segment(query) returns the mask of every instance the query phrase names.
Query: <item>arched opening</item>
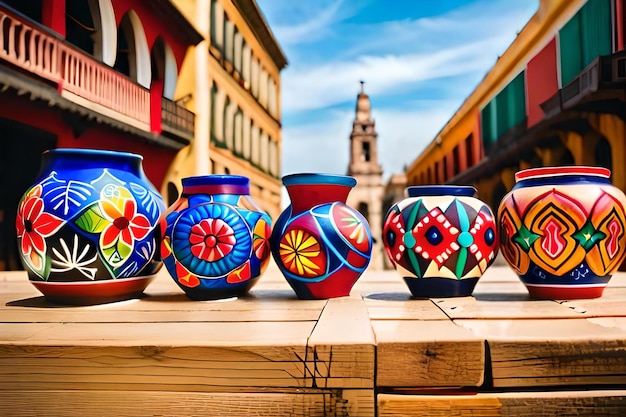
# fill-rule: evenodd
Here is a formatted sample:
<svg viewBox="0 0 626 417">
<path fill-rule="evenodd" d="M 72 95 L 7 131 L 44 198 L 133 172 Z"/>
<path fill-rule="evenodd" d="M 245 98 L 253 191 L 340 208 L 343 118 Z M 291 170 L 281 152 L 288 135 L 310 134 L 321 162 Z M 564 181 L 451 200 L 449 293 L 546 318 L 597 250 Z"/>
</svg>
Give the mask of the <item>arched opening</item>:
<svg viewBox="0 0 626 417">
<path fill-rule="evenodd" d="M 525 161 L 529 168 L 534 168 L 541 167 L 543 166 L 543 162 L 541 158 L 535 151 L 531 149 L 523 153 L 522 154 L 520 159 L 524 161 Z"/>
<path fill-rule="evenodd" d="M 68 0 L 66 6 L 65 24 L 66 36 L 67 41 L 89 54 L 100 60 L 108 65 L 114 65 L 117 33 L 115 18 L 111 0 L 90 0 L 86 2 L 83 0 Z"/>
<path fill-rule="evenodd" d="M 79 48 L 88 54 L 95 56 L 94 37 L 96 29 L 89 3 L 82 0 L 68 0 L 66 4 L 66 16 L 65 20 L 66 30 L 66 38 L 68 42 Z"/>
<path fill-rule="evenodd" d="M 178 189 L 174 183 L 170 182 L 168 182 L 167 187 L 167 201 L 168 206 L 171 206 L 179 197 L 179 193 Z"/>
<path fill-rule="evenodd" d="M 160 89 L 162 96 L 170 100 L 174 100 L 176 86 L 178 74 L 177 66 L 173 52 L 167 43 L 159 36 L 154 43 L 151 54 L 152 90 L 154 92 L 155 80 L 162 85 Z"/>
<path fill-rule="evenodd" d="M 150 54 L 148 50 L 146 36 L 140 21 L 138 17 L 134 11 L 130 10 L 123 17 L 118 28 L 117 35 L 117 53 L 114 68 L 121 73 L 126 75 L 130 78 L 144 87 L 149 88 L 151 80 L 151 73 Z"/>
<path fill-rule="evenodd" d="M 357 209 L 365 218 L 365 219 L 369 221 L 369 207 L 367 203 L 365 202 L 359 202 Z"/>
<path fill-rule="evenodd" d="M 500 203 L 508 191 L 502 181 L 498 181 L 493 190 L 491 201 L 490 205 L 493 212 L 496 213 L 499 207 Z"/>
<path fill-rule="evenodd" d="M 571 152 L 566 148 L 562 148 L 560 154 L 558 158 L 557 165 L 575 165 L 575 160 Z"/>
<path fill-rule="evenodd" d="M 597 142 L 595 150 L 595 165 L 600 166 L 607 168 L 611 170 L 612 168 L 612 153 L 610 143 L 604 138 L 600 138 Z"/>
</svg>

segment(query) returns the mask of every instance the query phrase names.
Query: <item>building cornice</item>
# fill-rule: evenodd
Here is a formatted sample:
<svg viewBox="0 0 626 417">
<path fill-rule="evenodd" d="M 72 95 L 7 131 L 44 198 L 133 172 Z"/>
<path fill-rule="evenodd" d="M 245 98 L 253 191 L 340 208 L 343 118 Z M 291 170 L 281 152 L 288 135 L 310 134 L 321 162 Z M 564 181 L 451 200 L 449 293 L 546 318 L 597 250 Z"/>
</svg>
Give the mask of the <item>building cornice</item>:
<svg viewBox="0 0 626 417">
<path fill-rule="evenodd" d="M 189 21 L 186 18 L 176 6 L 169 0 L 158 0 L 152 2 L 151 7 L 155 14 L 172 25 L 169 29 L 171 33 L 181 33 L 186 43 L 190 45 L 196 45 L 201 42 L 204 38 L 195 28 L 193 24 Z"/>
<path fill-rule="evenodd" d="M 233 0 L 233 3 L 239 11 L 241 15 L 246 21 L 250 28 L 254 33 L 270 56 L 278 68 L 280 70 L 287 66 L 288 62 L 286 57 L 280 46 L 274 36 L 269 26 L 255 0 Z"/>
</svg>

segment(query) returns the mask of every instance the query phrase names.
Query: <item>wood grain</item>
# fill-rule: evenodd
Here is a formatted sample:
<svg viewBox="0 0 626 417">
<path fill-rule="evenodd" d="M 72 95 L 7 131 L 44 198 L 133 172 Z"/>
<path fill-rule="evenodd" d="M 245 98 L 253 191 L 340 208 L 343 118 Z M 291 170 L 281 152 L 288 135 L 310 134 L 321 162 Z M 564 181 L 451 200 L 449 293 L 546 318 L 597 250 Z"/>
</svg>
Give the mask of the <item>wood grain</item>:
<svg viewBox="0 0 626 417">
<path fill-rule="evenodd" d="M 580 417 L 619 416 L 626 415 L 626 390 L 605 391 L 575 391 L 553 392 L 509 393 L 496 393 L 465 395 L 414 395 L 380 394 L 377 398 L 379 417 L 406 417 L 429 416 L 433 417 L 460 416 L 529 417 L 575 416 Z"/>
<path fill-rule="evenodd" d="M 4 417 L 100 417 L 125 417 L 148 416 L 170 417 L 193 416 L 222 416 L 237 417 L 266 416 L 323 417 L 328 416 L 349 417 L 370 417 L 375 415 L 373 391 L 369 390 L 301 390 L 297 392 L 258 392 L 242 393 L 202 392 L 138 391 L 76 390 L 74 391 L 0 391 L 0 414 Z"/>
<path fill-rule="evenodd" d="M 408 321 L 377 320 L 372 322 L 377 342 L 377 375 L 376 384 L 380 387 L 450 387 L 479 386 L 483 383 L 485 367 L 485 349 L 483 340 L 474 336 L 471 332 L 448 321 Z"/>
<path fill-rule="evenodd" d="M 307 375 L 311 377 L 312 386 L 320 388 L 374 388 L 375 344 L 374 334 L 371 327 L 367 309 L 360 296 L 352 296 L 329 300 L 308 341 L 307 358 Z"/>
<path fill-rule="evenodd" d="M 626 384 L 626 336 L 625 331 L 617 327 L 599 325 L 587 319 L 554 319 L 552 320 L 456 320 L 458 324 L 473 331 L 473 333 L 486 339 L 489 346 L 494 387 L 508 387 L 601 384 Z"/>
</svg>

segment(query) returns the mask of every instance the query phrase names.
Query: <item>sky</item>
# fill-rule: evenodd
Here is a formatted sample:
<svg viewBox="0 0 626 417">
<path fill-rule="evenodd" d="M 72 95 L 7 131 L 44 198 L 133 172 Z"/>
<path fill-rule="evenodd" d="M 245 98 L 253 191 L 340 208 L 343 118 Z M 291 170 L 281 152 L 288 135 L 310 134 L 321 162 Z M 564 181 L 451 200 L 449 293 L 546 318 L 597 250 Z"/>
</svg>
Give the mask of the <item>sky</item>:
<svg viewBox="0 0 626 417">
<path fill-rule="evenodd" d="M 378 137 L 379 161 L 383 168 L 385 182 L 392 174 L 403 172 L 434 138 L 483 78 L 537 10 L 538 0 L 256 0 L 289 62 L 281 73 L 282 127 L 282 175 L 300 172 L 317 172 L 345 174 L 349 163 L 349 140 L 361 80 L 365 81 L 364 88 L 370 99 Z"/>
</svg>

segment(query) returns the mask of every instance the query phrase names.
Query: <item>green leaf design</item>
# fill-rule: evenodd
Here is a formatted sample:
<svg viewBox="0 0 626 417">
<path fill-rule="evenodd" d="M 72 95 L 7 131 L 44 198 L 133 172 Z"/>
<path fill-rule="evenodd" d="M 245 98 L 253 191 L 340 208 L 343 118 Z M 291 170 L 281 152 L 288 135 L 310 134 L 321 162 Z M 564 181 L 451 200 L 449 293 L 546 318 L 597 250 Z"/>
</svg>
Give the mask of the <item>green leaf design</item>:
<svg viewBox="0 0 626 417">
<path fill-rule="evenodd" d="M 75 224 L 81 229 L 89 233 L 101 233 L 110 222 L 106 219 L 100 210 L 98 203 L 95 203 L 90 206 L 91 207 L 87 210 L 77 219 Z"/>
<path fill-rule="evenodd" d="M 119 238 L 117 245 L 117 247 L 118 253 L 123 263 L 131 254 L 133 249 L 133 245 L 128 245 L 125 243 L 120 239 Z"/>
<path fill-rule="evenodd" d="M 587 252 L 592 249 L 595 244 L 602 239 L 606 238 L 606 234 L 600 231 L 595 229 L 593 225 L 590 221 L 586 221 L 588 222 L 579 231 L 572 235 L 581 245 Z"/>
<path fill-rule="evenodd" d="M 102 248 L 102 252 L 106 260 L 113 268 L 117 268 L 125 262 L 132 253 L 133 246 L 125 243 L 119 238 L 116 243 L 112 246 L 107 248 Z"/>
</svg>

